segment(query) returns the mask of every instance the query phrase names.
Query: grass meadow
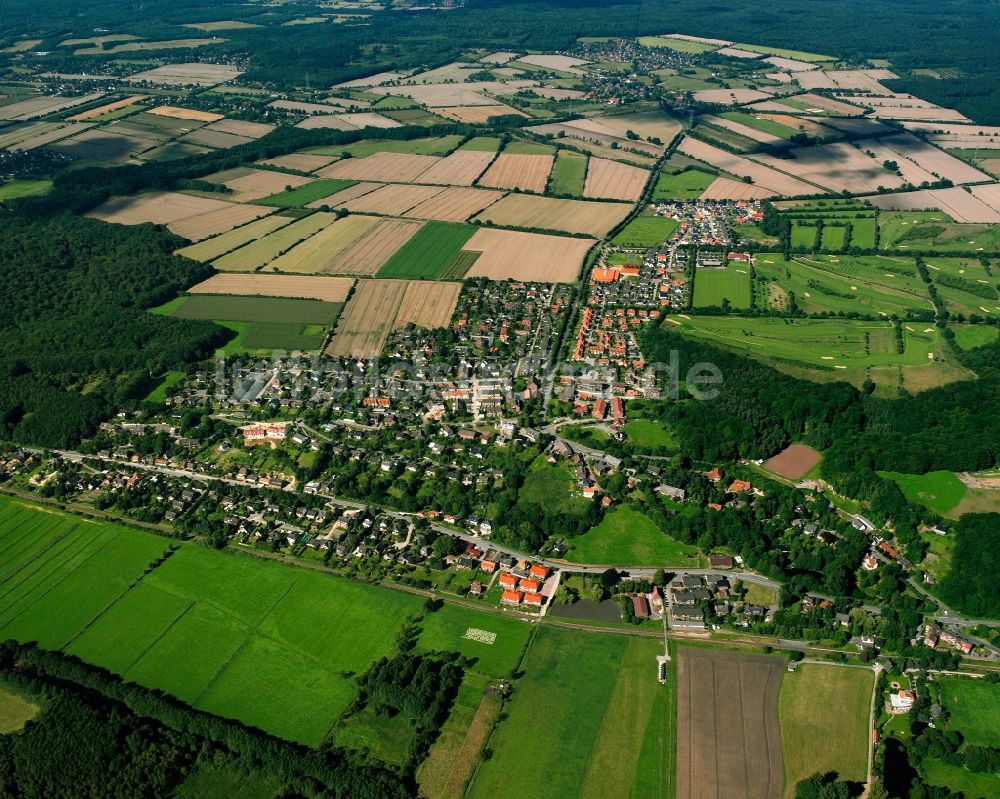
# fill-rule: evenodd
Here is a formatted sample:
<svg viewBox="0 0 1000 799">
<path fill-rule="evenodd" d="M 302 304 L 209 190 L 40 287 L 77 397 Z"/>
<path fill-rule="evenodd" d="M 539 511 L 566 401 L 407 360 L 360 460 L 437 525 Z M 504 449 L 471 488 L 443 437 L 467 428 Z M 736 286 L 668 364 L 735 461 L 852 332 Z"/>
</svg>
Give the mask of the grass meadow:
<svg viewBox="0 0 1000 799">
<path fill-rule="evenodd" d="M 967 487 L 954 472 L 944 471 L 936 471 L 921 475 L 887 472 L 879 472 L 880 476 L 895 482 L 908 500 L 924 506 L 942 516 L 947 516 L 961 502 L 967 491 Z"/>
<path fill-rule="evenodd" d="M 431 651 L 457 651 L 467 658 L 474 660 L 473 669 L 489 677 L 505 677 L 518 665 L 531 630 L 531 625 L 521 620 L 497 614 L 487 614 L 458 605 L 445 604 L 437 611 L 426 615 L 422 623 L 422 632 L 418 643 L 420 649 Z M 497 635 L 491 644 L 464 637 L 469 630 L 480 630 Z"/>
<path fill-rule="evenodd" d="M 663 172 L 659 175 L 650 198 L 654 201 L 675 200 L 688 200 L 697 199 L 718 176 L 698 169 L 689 169 L 675 174 Z"/>
<path fill-rule="evenodd" d="M 727 299 L 732 308 L 745 309 L 750 307 L 751 287 L 749 272 L 746 267 L 731 266 L 721 269 L 698 269 L 695 275 L 694 290 L 694 306 L 699 307 L 721 307 Z"/>
<path fill-rule="evenodd" d="M 612 246 L 645 247 L 655 247 L 661 245 L 674 234 L 678 227 L 678 221 L 669 218 L 650 216 L 639 216 L 628 223 L 622 231 L 615 235 L 611 241 Z"/>
<path fill-rule="evenodd" d="M 662 533 L 647 516 L 626 506 L 621 506 L 609 512 L 599 524 L 583 535 L 569 540 L 570 548 L 565 557 L 569 562 L 623 566 L 636 565 L 690 566 L 697 567 L 701 561 L 696 547 L 683 544 Z"/>
<path fill-rule="evenodd" d="M 588 160 L 587 155 L 563 149 L 559 151 L 550 174 L 549 193 L 559 195 L 583 196 Z"/>
<path fill-rule="evenodd" d="M 831 665 L 805 664 L 783 677 L 779 699 L 779 724 L 781 733 L 786 799 L 794 797 L 796 784 L 817 772 L 836 771 L 842 779 L 861 782 L 866 779 L 869 735 L 868 727 L 874 677 L 872 671 Z"/>
</svg>

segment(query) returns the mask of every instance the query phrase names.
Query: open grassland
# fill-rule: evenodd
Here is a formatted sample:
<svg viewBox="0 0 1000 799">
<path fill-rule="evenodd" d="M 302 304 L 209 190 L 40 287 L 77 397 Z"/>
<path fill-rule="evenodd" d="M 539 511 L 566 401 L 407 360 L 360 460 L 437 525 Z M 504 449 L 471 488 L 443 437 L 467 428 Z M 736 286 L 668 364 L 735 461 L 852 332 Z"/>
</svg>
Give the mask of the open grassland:
<svg viewBox="0 0 1000 799">
<path fill-rule="evenodd" d="M 897 484 L 907 499 L 916 504 L 922 505 L 942 516 L 949 516 L 962 500 L 969 488 L 957 476 L 954 472 L 944 471 L 937 471 L 919 475 L 885 471 L 878 474 Z"/>
<path fill-rule="evenodd" d="M 550 176 L 548 189 L 551 194 L 561 195 L 582 196 L 586 176 L 588 155 L 562 149 L 557 154 Z"/>
<path fill-rule="evenodd" d="M 404 280 L 378 280 L 361 280 L 346 306 L 327 350 L 327 354 L 336 357 L 374 358 L 379 355 L 389 333 L 394 329 L 397 316 L 409 282 Z"/>
<path fill-rule="evenodd" d="M 510 144 L 496 159 L 480 179 L 480 185 L 497 188 L 529 190 L 538 193 L 544 191 L 554 161 L 553 156 L 549 155 L 512 153 Z"/>
<path fill-rule="evenodd" d="M 841 380 L 860 386 L 868 376 L 882 389 L 889 391 L 900 385 L 914 392 L 972 377 L 972 373 L 953 360 L 935 327 L 923 324 L 903 326 L 903 353 L 897 352 L 893 327 L 891 322 L 811 319 L 803 320 L 698 316 L 685 319 L 670 317 L 668 323 L 672 329 L 765 362 L 777 369 L 809 379 L 825 382 Z"/>
<path fill-rule="evenodd" d="M 657 683 L 655 655 L 662 650 L 662 643 L 652 640 L 578 632 L 542 626 L 530 647 L 514 696 L 507 707 L 507 714 L 488 744 L 494 755 L 480 765 L 468 795 L 473 798 L 502 795 L 514 796 L 537 791 L 538 775 L 545 775 L 545 797 L 599 797 L 636 795 L 639 784 L 653 796 L 668 795 L 672 786 L 670 769 L 656 770 L 657 751 L 645 752 L 641 743 L 649 734 L 655 742 L 672 743 L 663 739 L 670 726 L 664 717 L 665 699 L 670 689 Z M 545 741 L 559 741 L 559 746 L 539 745 Z"/>
<path fill-rule="evenodd" d="M 717 176 L 699 169 L 688 169 L 682 172 L 674 173 L 663 172 L 659 175 L 650 198 L 654 201 L 677 200 L 690 200 L 697 199 L 715 180 Z"/>
<path fill-rule="evenodd" d="M 602 237 L 623 220 L 632 211 L 632 206 L 625 203 L 611 203 L 541 197 L 514 193 L 506 196 L 478 215 L 477 219 L 501 226 L 542 229 Z"/>
<path fill-rule="evenodd" d="M 784 658 L 681 647 L 671 669 L 676 665 L 677 695 L 677 799 L 717 796 L 732 799 L 778 799 L 782 794 L 782 749 L 778 715 L 779 692 L 785 665 Z"/>
<path fill-rule="evenodd" d="M 750 279 L 748 269 L 741 265 L 731 265 L 720 269 L 698 269 L 695 276 L 694 291 L 694 306 L 699 307 L 721 307 L 725 305 L 739 309 L 750 308 Z"/>
<path fill-rule="evenodd" d="M 282 297 L 320 300 L 325 302 L 344 303 L 355 280 L 349 278 L 327 277 L 315 277 L 291 275 L 221 273 L 213 276 L 188 290 L 192 294 L 218 294 L 269 297 Z"/>
<path fill-rule="evenodd" d="M 588 166 L 583 196 L 594 198 L 614 199 L 632 201 L 638 200 L 649 177 L 650 171 L 603 158 L 590 158 Z"/>
<path fill-rule="evenodd" d="M 452 262 L 462 248 L 475 232 L 474 226 L 447 222 L 429 221 L 387 261 L 378 273 L 381 278 L 398 278 L 437 279 Z"/>
<path fill-rule="evenodd" d="M 45 194 L 52 188 L 52 182 L 48 180 L 39 180 L 19 179 L 0 184 L 0 201 L 16 199 L 23 197 L 36 196 Z"/>
<path fill-rule="evenodd" d="M 683 544 L 662 533 L 647 516 L 628 507 L 620 507 L 605 515 L 601 523 L 583 535 L 570 539 L 570 549 L 564 558 L 572 563 L 606 564 L 621 567 L 638 565 L 677 566 L 696 567 L 700 565 L 700 556 L 696 547 Z"/>
<path fill-rule="evenodd" d="M 24 725 L 33 718 L 39 710 L 38 706 L 0 687 L 0 735 L 6 735 L 23 729 Z"/>
<path fill-rule="evenodd" d="M 505 678 L 518 665 L 532 628 L 530 623 L 518 619 L 497 614 L 489 614 L 457 605 L 445 604 L 437 611 L 426 615 L 422 624 L 422 632 L 418 642 L 419 649 L 430 651 L 456 651 L 472 661 L 472 669 L 490 678 Z M 493 643 L 486 643 L 468 634 L 472 629 L 497 635 Z"/>
<path fill-rule="evenodd" d="M 280 207 L 302 207 L 315 201 L 320 200 L 354 185 L 353 181 L 329 179 L 320 179 L 292 189 L 268 196 L 257 200 L 257 204 Z"/>
<path fill-rule="evenodd" d="M 269 263 L 280 255 L 334 222 L 336 218 L 334 214 L 318 212 L 283 227 L 275 232 L 253 241 L 224 255 L 213 262 L 213 267 L 220 271 L 251 272 Z"/>
<path fill-rule="evenodd" d="M 979 746 L 1000 747 L 1000 727 L 995 723 L 1000 714 L 1000 686 L 980 680 L 949 676 L 941 676 L 940 681 L 942 692 L 942 702 L 951 715 L 947 728 L 959 730 L 968 743 Z"/>
<path fill-rule="evenodd" d="M 896 212 L 883 212 L 879 215 L 880 245 L 881 249 L 888 249 L 947 252 L 962 251 L 981 251 L 988 253 L 1000 251 L 1000 228 L 984 223 L 974 224 L 954 222 L 944 211 L 900 211 Z"/>
<path fill-rule="evenodd" d="M 666 217 L 646 216 L 639 216 L 630 221 L 623 229 L 612 238 L 611 244 L 615 246 L 634 247 L 658 247 L 672 237 L 679 225 L 677 221 Z"/>
<path fill-rule="evenodd" d="M 875 674 L 868 670 L 831 665 L 805 664 L 784 676 L 781 686 L 778 709 L 785 780 L 784 797 L 794 799 L 796 784 L 817 772 L 835 771 L 841 779 L 864 783 L 867 774 L 869 733 L 868 726 Z M 816 741 L 824 741 L 823 747 L 816 747 Z"/>
<path fill-rule="evenodd" d="M 571 238 L 514 231 L 480 228 L 465 244 L 464 250 L 482 253 L 469 270 L 468 277 L 485 277 L 492 280 L 517 280 L 551 282 L 572 282 L 577 279 L 585 256 L 595 242 L 591 239 Z"/>
<path fill-rule="evenodd" d="M 946 787 L 954 793 L 960 792 L 967 797 L 977 797 L 981 799 L 1000 799 L 1000 780 L 993 774 L 972 772 L 961 766 L 954 766 L 942 760 L 927 758 L 921 765 L 920 770 L 928 785 Z"/>
<path fill-rule="evenodd" d="M 995 327 L 990 326 L 955 324 L 949 325 L 955 335 L 954 343 L 963 350 L 968 350 L 994 343 L 1000 335 Z"/>
<path fill-rule="evenodd" d="M 216 236 L 174 251 L 178 255 L 204 262 L 210 261 L 236 249 L 248 243 L 263 237 L 294 221 L 291 217 L 272 215 L 251 222 Z"/>
<path fill-rule="evenodd" d="M 165 691 L 206 711 L 236 718 L 280 736 L 311 745 L 319 744 L 353 696 L 356 688 L 345 672 L 359 673 L 390 650 L 402 620 L 420 607 L 417 597 L 193 546 L 184 546 L 143 576 L 145 568 L 163 556 L 171 542 L 124 527 L 85 520 L 0 497 L 0 550 L 5 578 L 0 605 L 0 619 L 5 637 L 39 641 L 42 646 L 59 648 L 144 685 Z"/>
<path fill-rule="evenodd" d="M 269 270 L 284 272 L 310 274 L 329 272 L 339 253 L 366 234 L 376 225 L 378 220 L 372 217 L 350 215 L 337 220 L 269 262 Z"/>
</svg>

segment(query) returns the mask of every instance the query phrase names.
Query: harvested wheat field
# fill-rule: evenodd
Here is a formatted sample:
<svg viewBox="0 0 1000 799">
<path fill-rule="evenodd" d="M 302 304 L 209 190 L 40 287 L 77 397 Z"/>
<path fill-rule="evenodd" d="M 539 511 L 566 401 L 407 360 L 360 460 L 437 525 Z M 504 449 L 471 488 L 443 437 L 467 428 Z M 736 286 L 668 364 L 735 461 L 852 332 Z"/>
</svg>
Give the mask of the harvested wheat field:
<svg viewBox="0 0 1000 799">
<path fill-rule="evenodd" d="M 333 208 L 383 187 L 387 184 L 368 182 L 359 182 L 330 195 L 307 204 L 306 208 L 316 209 L 326 206 Z"/>
<path fill-rule="evenodd" d="M 188 246 L 175 251 L 177 255 L 204 262 L 208 262 L 240 247 L 251 241 L 259 239 L 294 221 L 291 217 L 274 215 L 261 218 L 248 224 Z"/>
<path fill-rule="evenodd" d="M 257 162 L 262 165 L 307 172 L 311 172 L 327 166 L 337 160 L 335 156 L 307 153 L 293 153 Z"/>
<path fill-rule="evenodd" d="M 341 160 L 316 172 L 319 177 L 394 183 L 407 183 L 412 182 L 441 159 L 437 157 L 404 153 L 381 152 L 364 158 L 354 158 Z"/>
<path fill-rule="evenodd" d="M 124 99 L 116 101 L 67 117 L 67 121 L 85 121 L 115 111 L 125 108 L 138 102 L 147 99 L 147 95 L 135 95 Z"/>
<path fill-rule="evenodd" d="M 243 202 L 259 199 L 284 191 L 288 186 L 295 188 L 312 182 L 313 178 L 267 170 L 261 170 L 249 168 L 239 168 L 207 176 L 203 180 L 224 185 L 234 193 L 232 199 L 236 201 Z"/>
<path fill-rule="evenodd" d="M 910 134 L 900 134 L 884 137 L 879 143 L 893 151 L 900 157 L 892 160 L 905 159 L 914 163 L 923 170 L 958 184 L 982 182 L 990 180 L 989 176 L 942 150 L 929 144 Z"/>
<path fill-rule="evenodd" d="M 649 176 L 648 170 L 601 158 L 590 158 L 584 189 L 584 196 L 589 197 L 635 201 L 639 198 Z"/>
<path fill-rule="evenodd" d="M 397 316 L 410 281 L 366 279 L 358 282 L 357 287 L 340 316 L 332 339 L 325 353 L 335 357 L 374 358 L 379 355 L 389 334 L 395 328 Z"/>
<path fill-rule="evenodd" d="M 996 211 L 1000 212 L 1000 184 L 994 183 L 983 185 L 971 187 L 972 195 Z"/>
<path fill-rule="evenodd" d="M 699 199 L 720 200 L 742 200 L 761 199 L 774 196 L 775 192 L 764 188 L 726 178 L 719 177 L 714 180 L 700 196 Z"/>
<path fill-rule="evenodd" d="M 354 283 L 354 279 L 343 277 L 317 277 L 293 275 L 255 274 L 230 274 L 217 274 L 189 289 L 190 294 L 219 294 L 245 296 L 280 297 L 311 299 L 340 303 L 345 301 Z"/>
<path fill-rule="evenodd" d="M 313 274 L 328 271 L 337 255 L 343 250 L 374 227 L 378 220 L 373 217 L 351 215 L 335 221 L 318 232 L 270 262 L 269 269 L 282 272 Z"/>
<path fill-rule="evenodd" d="M 608 127 L 618 131 L 620 135 L 626 135 L 628 130 L 633 130 L 641 139 L 656 138 L 661 140 L 663 146 L 667 145 L 682 128 L 681 124 L 661 111 L 648 111 L 626 114 L 600 116 L 593 119 L 598 122 L 602 123 Z"/>
<path fill-rule="evenodd" d="M 412 185 L 395 185 L 388 185 L 359 197 L 343 203 L 338 206 L 355 213 L 367 213 L 391 216 L 397 216 L 402 215 L 411 208 L 432 198 L 445 190 L 438 186 Z"/>
<path fill-rule="evenodd" d="M 336 219 L 333 213 L 318 212 L 289 224 L 262 238 L 256 239 L 239 248 L 227 253 L 213 262 L 213 267 L 221 271 L 248 272 L 256 270 L 332 223 Z"/>
<path fill-rule="evenodd" d="M 483 228 L 477 231 L 464 246 L 463 250 L 482 253 L 465 276 L 469 278 L 484 277 L 493 280 L 517 280 L 547 282 L 573 282 L 578 278 L 582 263 L 588 251 L 596 242 L 592 239 L 570 238 L 541 234 Z"/>
<path fill-rule="evenodd" d="M 206 126 L 203 130 L 225 133 L 251 139 L 258 139 L 273 131 L 276 126 L 271 124 L 232 119 L 223 119 Z"/>
<path fill-rule="evenodd" d="M 223 233 L 275 212 L 276 209 L 246 205 L 234 205 L 229 207 L 182 219 L 168 224 L 168 230 L 193 242 L 197 242 Z"/>
<path fill-rule="evenodd" d="M 677 148 L 679 152 L 735 175 L 743 177 L 748 176 L 752 178 L 754 185 L 773 190 L 776 194 L 790 196 L 806 195 L 820 193 L 820 189 L 795 178 L 690 137 L 685 137 Z"/>
<path fill-rule="evenodd" d="M 778 715 L 778 699 L 785 663 L 782 658 L 716 650 L 679 647 L 676 660 L 677 688 L 676 799 L 780 799 L 783 787 L 783 767 Z"/>
<path fill-rule="evenodd" d="M 215 122 L 225 118 L 220 114 L 185 108 L 164 105 L 149 109 L 147 113 L 171 118 L 205 122 Z"/>
<path fill-rule="evenodd" d="M 729 105 L 745 104 L 769 99 L 770 95 L 754 89 L 708 89 L 696 91 L 693 98 L 699 102 Z"/>
<path fill-rule="evenodd" d="M 437 184 L 461 186 L 470 186 L 487 169 L 494 157 L 494 153 L 469 150 L 457 150 L 450 155 L 438 161 L 420 175 L 417 182 L 425 184 Z"/>
<path fill-rule="evenodd" d="M 946 189 L 923 190 L 911 192 L 868 196 L 860 198 L 883 210 L 898 210 L 902 211 L 931 210 L 942 211 L 958 223 L 1000 223 L 1000 212 L 959 186 Z"/>
<path fill-rule="evenodd" d="M 884 169 L 881 163 L 877 162 L 849 143 L 836 143 L 817 147 L 799 148 L 793 151 L 794 158 L 783 159 L 761 154 L 753 154 L 748 158 L 836 192 L 862 193 L 878 187 L 899 188 L 904 182 L 902 178 Z"/>
<path fill-rule="evenodd" d="M 773 148 L 783 149 L 792 146 L 788 140 L 772 134 L 727 118 L 710 115 L 704 115 L 703 120 L 712 125 L 726 129 L 746 138 L 765 144 Z"/>
<path fill-rule="evenodd" d="M 87 216 L 109 222 L 131 225 L 146 223 L 167 224 L 188 218 L 233 207 L 232 203 L 222 200 L 211 199 L 173 192 L 150 192 L 126 197 L 112 197 L 95 209 L 89 212 Z"/>
<path fill-rule="evenodd" d="M 540 193 L 544 191 L 554 159 L 553 155 L 534 155 L 500 154 L 479 181 L 481 185 L 496 188 L 518 189 L 534 191 Z"/>
<path fill-rule="evenodd" d="M 411 218 L 461 222 L 488 208 L 505 196 L 504 192 L 462 187 L 453 187 L 442 190 L 434 196 L 409 209 L 405 215 Z"/>
<path fill-rule="evenodd" d="M 498 104 L 496 105 L 461 106 L 436 108 L 435 112 L 445 117 L 469 124 L 485 124 L 490 117 L 511 115 L 526 116 L 523 112 L 506 105 Z"/>
<path fill-rule="evenodd" d="M 374 276 L 391 256 L 415 235 L 423 225 L 422 222 L 394 219 L 380 219 L 373 227 L 339 252 L 323 270 L 323 274 Z"/>
<path fill-rule="evenodd" d="M 394 326 L 397 329 L 411 323 L 419 327 L 430 329 L 447 327 L 450 322 L 463 285 L 459 282 L 410 281 L 403 298 Z"/>
<path fill-rule="evenodd" d="M 499 226 L 533 228 L 573 233 L 581 233 L 601 238 L 623 220 L 632 210 L 631 204 L 559 199 L 518 194 L 510 194 L 481 213 L 476 219 L 493 223 Z"/>
<path fill-rule="evenodd" d="M 790 480 L 799 480 L 821 460 L 821 454 L 809 446 L 798 443 L 794 443 L 764 463 L 764 469 Z"/>
</svg>

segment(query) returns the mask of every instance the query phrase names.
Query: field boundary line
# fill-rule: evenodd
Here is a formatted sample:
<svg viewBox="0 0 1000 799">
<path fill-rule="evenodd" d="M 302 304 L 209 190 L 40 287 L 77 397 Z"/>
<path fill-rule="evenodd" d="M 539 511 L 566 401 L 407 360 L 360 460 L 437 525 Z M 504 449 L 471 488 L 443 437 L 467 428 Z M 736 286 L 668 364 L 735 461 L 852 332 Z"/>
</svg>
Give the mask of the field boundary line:
<svg viewBox="0 0 1000 799">
<path fill-rule="evenodd" d="M 30 510 L 22 506 L 18 506 L 17 512 L 11 515 L 10 521 L 16 521 L 21 514 L 25 514 L 27 518 L 16 523 L 12 528 L 7 520 L 0 521 L 7 529 L 7 535 L 4 536 L 5 545 L 0 550 L 0 554 L 6 553 L 8 548 L 21 540 L 28 531 L 20 531 L 21 528 L 30 520 L 31 516 Z M 12 537 L 11 534 L 19 532 L 20 536 Z"/>
<path fill-rule="evenodd" d="M 126 676 L 169 632 L 194 606 L 197 602 L 191 601 L 161 632 L 150 645 L 145 648 L 128 666 L 122 673 L 122 678 L 126 680 Z"/>
<path fill-rule="evenodd" d="M 26 537 L 30 537 L 37 528 L 43 527 L 46 520 L 40 517 L 33 521 L 29 521 L 26 527 L 12 544 L 15 546 L 19 543 Z M 2 550 L 6 563 L 11 565 L 32 549 L 33 544 L 38 544 L 38 540 L 29 543 L 7 558 L 7 549 Z M 16 569 L 8 574 L 0 575 L 0 584 L 5 583 L 20 570 Z M 23 522 L 17 526 L 20 527 L 24 524 Z M 76 525 L 69 529 L 75 529 Z"/>
</svg>

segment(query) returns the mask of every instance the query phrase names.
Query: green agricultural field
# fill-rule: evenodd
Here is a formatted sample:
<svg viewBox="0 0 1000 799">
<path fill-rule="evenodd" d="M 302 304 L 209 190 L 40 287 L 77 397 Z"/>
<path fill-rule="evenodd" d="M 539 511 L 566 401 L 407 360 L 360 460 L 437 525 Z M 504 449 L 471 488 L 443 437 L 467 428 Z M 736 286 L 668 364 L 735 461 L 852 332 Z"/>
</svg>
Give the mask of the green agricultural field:
<svg viewBox="0 0 1000 799">
<path fill-rule="evenodd" d="M 883 212 L 879 213 L 880 249 L 950 252 L 961 251 L 982 251 L 986 253 L 1000 252 L 1000 227 L 987 224 L 965 224 L 955 222 L 942 211 L 920 211 L 916 212 Z"/>
<path fill-rule="evenodd" d="M 309 203 L 322 199 L 356 184 L 357 181 L 332 179 L 320 179 L 296 188 L 278 193 L 255 201 L 255 204 L 280 207 L 302 207 Z"/>
<path fill-rule="evenodd" d="M 484 152 L 496 152 L 499 148 L 501 142 L 499 138 L 487 136 L 478 136 L 472 138 L 457 149 L 462 150 Z"/>
<path fill-rule="evenodd" d="M 933 305 L 913 261 L 909 258 L 876 256 L 816 255 L 795 256 L 789 263 L 776 254 L 762 254 L 755 259 L 756 275 L 771 282 L 767 299 L 772 307 L 782 310 L 788 309 L 793 297 L 796 307 L 808 313 L 839 312 L 876 316 L 904 315 L 921 311 L 933 311 Z M 701 276 L 700 271 L 696 278 L 696 293 Z"/>
<path fill-rule="evenodd" d="M 347 153 L 356 158 L 363 158 L 381 152 L 391 152 L 430 155 L 442 155 L 450 152 L 456 148 L 463 138 L 457 135 L 446 136 L 407 140 L 365 140 L 351 144 L 312 148 L 307 152 L 338 156 Z"/>
<path fill-rule="evenodd" d="M 709 44 L 701 42 L 692 41 L 655 36 L 645 36 L 638 39 L 639 44 L 644 47 L 667 48 L 681 53 L 698 54 L 711 51 L 718 49 L 718 45 Z"/>
<path fill-rule="evenodd" d="M 868 670 L 829 665 L 805 664 L 783 677 L 779 699 L 779 718 L 785 779 L 784 796 L 788 799 L 795 797 L 795 784 L 817 772 L 836 771 L 841 779 L 862 782 L 866 779 L 868 762 L 869 718 L 875 674 Z M 823 741 L 823 746 L 817 746 L 816 741 Z"/>
<path fill-rule="evenodd" d="M 23 197 L 37 196 L 45 194 L 52 188 L 52 181 L 46 180 L 35 180 L 19 179 L 10 181 L 6 183 L 0 184 L 0 201 L 15 199 Z"/>
<path fill-rule="evenodd" d="M 915 392 L 957 380 L 970 378 L 971 374 L 952 359 L 936 328 L 930 325 L 904 323 L 904 352 L 897 352 L 893 327 L 890 322 L 850 320 L 749 318 L 700 316 L 687 318 L 669 317 L 667 323 L 682 333 L 760 360 L 780 370 L 809 379 L 825 382 L 840 380 L 860 386 L 868 376 L 885 392 L 891 394 L 899 384 Z"/>
<path fill-rule="evenodd" d="M 419 648 L 430 651 L 456 651 L 474 661 L 473 669 L 490 677 L 505 677 L 517 666 L 532 628 L 529 623 L 513 618 L 481 612 L 458 605 L 445 604 L 437 611 L 426 615 L 421 625 L 423 630 L 418 642 Z M 486 643 L 469 636 L 470 629 L 495 634 L 494 643 Z"/>
<path fill-rule="evenodd" d="M 674 234 L 678 227 L 678 221 L 669 218 L 652 216 L 639 216 L 630 221 L 621 232 L 615 235 L 611 242 L 612 246 L 645 247 L 655 247 L 661 245 Z"/>
<path fill-rule="evenodd" d="M 733 308 L 744 309 L 750 307 L 750 282 L 749 271 L 745 265 L 736 266 L 731 265 L 723 269 L 698 269 L 695 276 L 694 289 L 694 305 L 701 308 L 708 307 L 722 307 L 726 301 Z"/>
<path fill-rule="evenodd" d="M 163 690 L 206 711 L 240 719 L 280 736 L 315 746 L 325 737 L 356 692 L 348 673 L 362 673 L 373 661 L 391 651 L 397 631 L 407 617 L 419 611 L 423 601 L 419 597 L 237 555 L 219 553 L 194 545 L 183 545 L 143 577 L 143 572 L 177 542 L 120 526 L 94 522 L 0 496 L 0 581 L 0 635 L 65 650 L 149 687 Z"/>
<path fill-rule="evenodd" d="M 690 200 L 698 198 L 718 176 L 695 168 L 676 173 L 661 173 L 658 178 L 653 190 L 651 198 L 654 201 L 679 200 Z"/>
<path fill-rule="evenodd" d="M 701 563 L 697 547 L 683 544 L 662 533 L 647 516 L 626 506 L 621 506 L 606 514 L 601 523 L 583 535 L 569 540 L 570 549 L 565 558 L 574 563 L 606 564 L 625 567 L 630 565 L 697 566 Z"/>
<path fill-rule="evenodd" d="M 378 273 L 378 278 L 439 279 L 446 270 L 453 271 L 450 267 L 464 245 L 472 236 L 476 229 L 473 225 L 435 221 L 429 221 L 381 267 Z"/>
<path fill-rule="evenodd" d="M 0 735 L 6 735 L 23 729 L 24 725 L 38 713 L 38 706 L 0 687 Z"/>
<path fill-rule="evenodd" d="M 657 421 L 639 418 L 628 421 L 624 427 L 624 431 L 629 441 L 635 446 L 645 449 L 655 450 L 660 449 L 676 449 L 677 443 L 675 438 L 669 430 L 661 423 Z"/>
<path fill-rule="evenodd" d="M 833 56 L 812 53 L 762 45 L 738 43 L 733 46 L 743 50 L 807 62 L 817 62 L 836 61 L 837 59 Z"/>
<path fill-rule="evenodd" d="M 886 471 L 878 473 L 883 477 L 896 483 L 908 500 L 924 506 L 942 516 L 947 516 L 961 501 L 967 492 L 967 487 L 954 472 L 944 471 L 936 471 L 921 475 L 908 474 Z"/>
<path fill-rule="evenodd" d="M 545 798 L 582 797 L 672 796 L 674 771 L 670 767 L 673 748 L 671 686 L 660 686 L 656 678 L 655 655 L 662 650 L 662 640 L 587 633 L 543 626 L 531 645 L 507 713 L 491 739 L 492 756 L 480 765 L 468 794 L 472 798 L 538 794 L 540 775 L 544 775 Z"/>
<path fill-rule="evenodd" d="M 787 140 L 800 131 L 779 123 L 770 119 L 762 118 L 750 113 L 739 111 L 728 111 L 718 114 L 719 117 L 733 121 L 755 129 Z"/>
<path fill-rule="evenodd" d="M 558 152 L 550 175 L 549 192 L 553 194 L 566 194 L 574 196 L 582 196 L 583 192 L 588 160 L 589 156 L 563 149 Z"/>
</svg>

